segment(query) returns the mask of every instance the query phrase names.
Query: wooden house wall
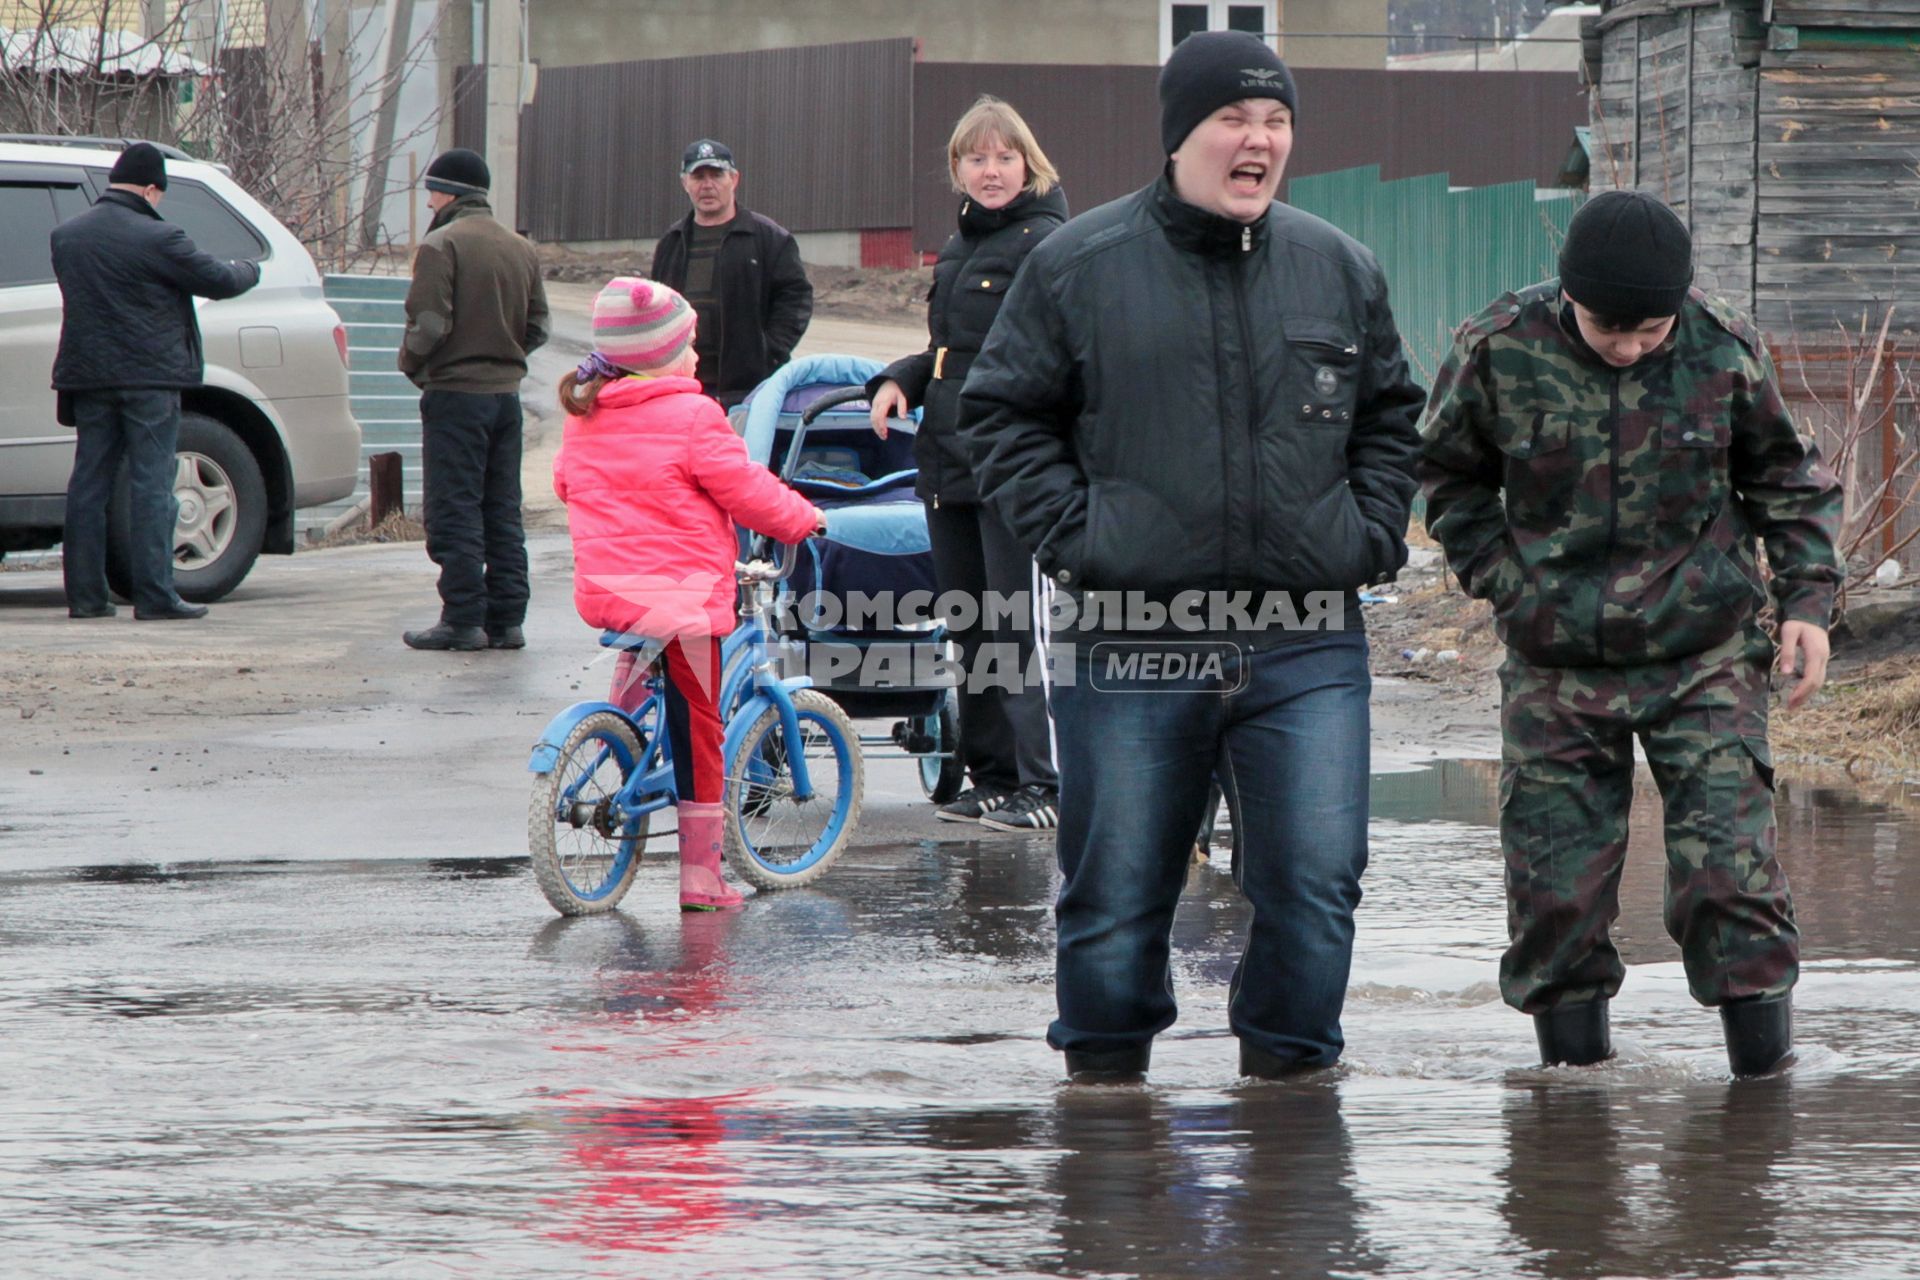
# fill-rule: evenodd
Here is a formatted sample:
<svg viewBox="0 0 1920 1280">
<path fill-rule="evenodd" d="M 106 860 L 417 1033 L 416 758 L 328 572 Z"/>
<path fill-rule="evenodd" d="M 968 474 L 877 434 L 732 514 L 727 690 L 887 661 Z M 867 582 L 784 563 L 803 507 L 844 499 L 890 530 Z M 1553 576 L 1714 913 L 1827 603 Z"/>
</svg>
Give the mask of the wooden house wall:
<svg viewBox="0 0 1920 1280">
<path fill-rule="evenodd" d="M 1872 29 L 1920 28 L 1920 0 L 1775 0 L 1772 20 L 1777 24 Z"/>
<path fill-rule="evenodd" d="M 1912 307 L 1920 266 L 1920 171 L 1916 171 L 1916 138 L 1920 136 L 1920 59 L 1902 49 L 1860 47 L 1842 50 L 1767 51 L 1760 72 L 1758 162 L 1759 199 L 1755 315 L 1770 333 L 1831 334 L 1836 323 L 1858 329 L 1864 315 L 1877 322 L 1890 304 L 1902 303 L 1913 309 L 1896 317 L 1895 331 L 1920 330 L 1920 307 Z M 1920 0 L 1886 0 L 1891 4 L 1920 4 Z"/>
<path fill-rule="evenodd" d="M 1698 284 L 1749 310 L 1753 306 L 1757 71 L 1761 42 L 1757 10 L 1737 0 L 1730 6 L 1688 6 L 1621 20 L 1603 31 L 1599 92 L 1595 95 L 1593 189 L 1628 188 L 1658 196 L 1677 211 L 1694 233 Z"/>
</svg>

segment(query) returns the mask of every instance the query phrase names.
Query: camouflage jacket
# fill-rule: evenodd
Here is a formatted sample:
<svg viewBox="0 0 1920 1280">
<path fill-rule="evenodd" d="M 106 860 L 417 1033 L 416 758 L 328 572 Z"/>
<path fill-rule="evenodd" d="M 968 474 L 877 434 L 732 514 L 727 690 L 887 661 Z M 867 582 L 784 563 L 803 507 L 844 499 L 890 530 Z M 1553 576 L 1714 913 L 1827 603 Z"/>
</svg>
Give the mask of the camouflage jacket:
<svg viewBox="0 0 1920 1280">
<path fill-rule="evenodd" d="M 1779 618 L 1828 626 L 1841 569 L 1835 547 L 1841 516 L 1841 486 L 1792 425 L 1764 344 L 1748 320 L 1719 300 L 1692 290 L 1668 342 L 1629 368 L 1607 366 L 1564 322 L 1557 279 L 1503 297 L 1461 326 L 1432 391 L 1422 425 L 1421 475 L 1427 523 L 1468 593 L 1492 602 L 1502 640 L 1521 659 L 1544 666 L 1619 666 L 1681 658 L 1711 648 L 1751 623 L 1765 600 L 1755 538 L 1764 539 Z"/>
</svg>

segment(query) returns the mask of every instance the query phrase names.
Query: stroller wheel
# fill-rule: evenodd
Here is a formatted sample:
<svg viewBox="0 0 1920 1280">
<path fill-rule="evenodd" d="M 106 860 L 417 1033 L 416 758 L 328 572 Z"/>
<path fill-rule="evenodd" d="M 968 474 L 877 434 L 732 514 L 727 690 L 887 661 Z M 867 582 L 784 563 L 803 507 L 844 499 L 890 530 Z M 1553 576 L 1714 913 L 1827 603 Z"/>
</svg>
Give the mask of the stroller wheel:
<svg viewBox="0 0 1920 1280">
<path fill-rule="evenodd" d="M 922 755 L 918 761 L 920 778 L 924 794 L 936 805 L 947 803 L 958 795 L 964 781 L 964 764 L 960 753 L 957 696 L 949 691 L 936 714 L 913 721 L 914 728 L 932 739 L 932 753 Z"/>
</svg>

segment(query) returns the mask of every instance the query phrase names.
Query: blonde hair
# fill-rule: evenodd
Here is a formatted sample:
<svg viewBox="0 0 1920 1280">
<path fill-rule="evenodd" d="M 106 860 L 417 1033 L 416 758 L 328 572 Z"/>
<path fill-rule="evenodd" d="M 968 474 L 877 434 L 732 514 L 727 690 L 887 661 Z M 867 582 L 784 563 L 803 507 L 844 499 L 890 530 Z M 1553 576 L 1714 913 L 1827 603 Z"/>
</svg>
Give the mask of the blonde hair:
<svg viewBox="0 0 1920 1280">
<path fill-rule="evenodd" d="M 1023 189 L 1037 195 L 1045 195 L 1059 183 L 1058 174 L 1041 149 L 1025 121 L 1012 106 L 988 94 L 984 94 L 959 118 L 948 144 L 950 178 L 954 192 L 964 194 L 965 189 L 959 178 L 959 162 L 963 155 L 979 148 L 990 139 L 997 138 L 1022 156 L 1027 175 Z"/>
</svg>

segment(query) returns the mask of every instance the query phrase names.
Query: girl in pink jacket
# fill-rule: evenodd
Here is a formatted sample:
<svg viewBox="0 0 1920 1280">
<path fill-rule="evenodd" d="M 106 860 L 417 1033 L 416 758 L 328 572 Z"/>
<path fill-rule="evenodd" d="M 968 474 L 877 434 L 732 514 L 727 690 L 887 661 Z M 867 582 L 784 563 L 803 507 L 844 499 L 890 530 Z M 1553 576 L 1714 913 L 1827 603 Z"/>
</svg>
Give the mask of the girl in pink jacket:
<svg viewBox="0 0 1920 1280">
<path fill-rule="evenodd" d="M 567 506 L 575 560 L 575 604 L 583 620 L 595 627 L 653 638 L 665 642 L 666 716 L 678 795 L 681 909 L 701 910 L 735 906 L 743 900 L 721 878 L 725 786 L 719 711 L 720 640 L 735 624 L 736 523 L 790 544 L 824 528 L 823 514 L 750 458 L 716 402 L 703 395 L 695 378 L 694 313 L 684 296 L 657 282 L 622 276 L 609 282 L 595 300 L 592 323 L 595 352 L 560 384 L 559 399 L 566 416 L 562 447 L 554 460 L 554 490 Z M 615 675 L 614 701 L 631 709 L 631 659 L 626 653 Z"/>
</svg>

